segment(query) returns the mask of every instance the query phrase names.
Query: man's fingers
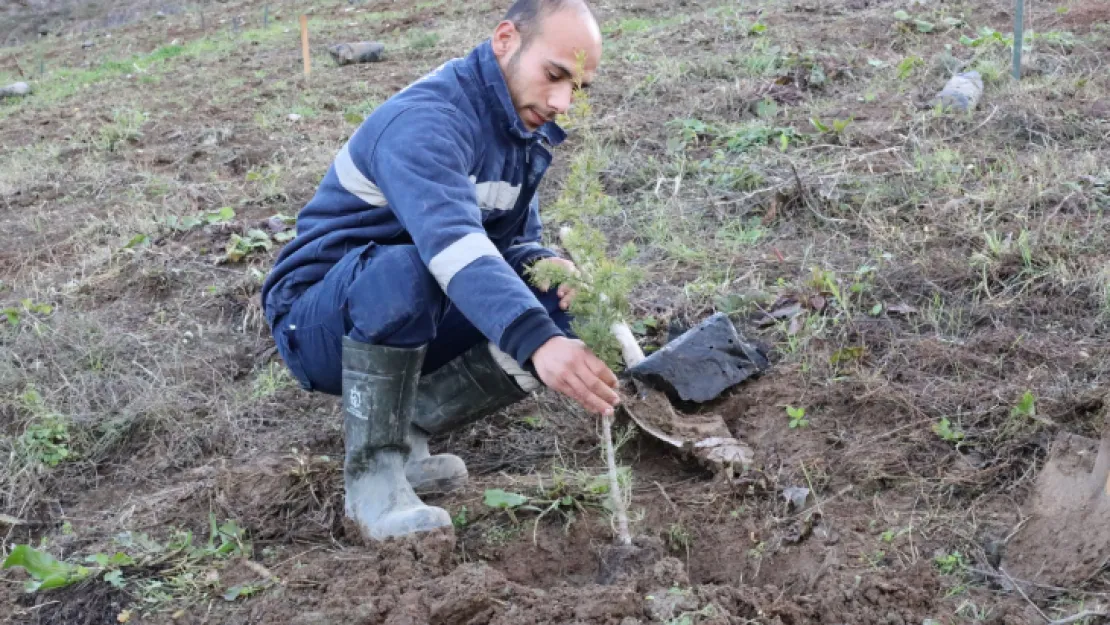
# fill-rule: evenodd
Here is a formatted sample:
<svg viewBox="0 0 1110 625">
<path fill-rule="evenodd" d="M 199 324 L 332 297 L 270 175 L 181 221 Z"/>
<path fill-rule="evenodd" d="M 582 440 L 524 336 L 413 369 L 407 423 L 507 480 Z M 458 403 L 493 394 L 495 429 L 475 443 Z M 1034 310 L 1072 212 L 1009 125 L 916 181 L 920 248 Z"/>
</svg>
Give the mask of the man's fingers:
<svg viewBox="0 0 1110 625">
<path fill-rule="evenodd" d="M 588 360 L 588 365 L 592 373 L 603 383 L 609 387 L 614 389 L 618 386 L 618 381 L 616 376 L 603 361 L 595 357 Z"/>
<path fill-rule="evenodd" d="M 566 376 L 563 380 L 563 384 L 567 387 L 567 394 L 585 408 L 592 412 L 599 413 L 606 409 L 598 404 L 603 403 L 588 391 L 584 383 L 572 372 L 568 372 Z"/>
<path fill-rule="evenodd" d="M 590 411 L 597 414 L 601 414 L 612 409 L 612 406 L 592 391 L 587 383 L 579 376 L 575 373 L 569 373 L 565 381 L 573 392 L 572 396 L 585 408 Z"/>
<path fill-rule="evenodd" d="M 604 402 L 606 407 L 611 407 L 617 404 L 619 400 L 618 394 L 600 378 L 587 369 L 587 370 L 579 372 L 579 378 L 586 386 L 592 396 Z"/>
</svg>

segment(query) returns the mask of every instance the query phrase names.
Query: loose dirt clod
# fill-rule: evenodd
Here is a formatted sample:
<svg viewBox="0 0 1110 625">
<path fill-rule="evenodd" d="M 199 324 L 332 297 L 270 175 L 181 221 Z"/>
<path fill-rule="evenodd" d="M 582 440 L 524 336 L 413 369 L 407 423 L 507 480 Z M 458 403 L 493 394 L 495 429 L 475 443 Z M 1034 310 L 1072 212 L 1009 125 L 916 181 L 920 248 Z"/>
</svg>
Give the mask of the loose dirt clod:
<svg viewBox="0 0 1110 625">
<path fill-rule="evenodd" d="M 1082 585 L 1098 574 L 1110 561 L 1110 491 L 1110 427 L 1106 427 L 1101 442 L 1064 432 L 1058 435 L 1052 445 L 1049 458 L 1041 472 L 1029 508 L 1030 517 L 1008 544 L 1003 568 L 1014 578 L 1039 584 L 1068 588 Z"/>
</svg>

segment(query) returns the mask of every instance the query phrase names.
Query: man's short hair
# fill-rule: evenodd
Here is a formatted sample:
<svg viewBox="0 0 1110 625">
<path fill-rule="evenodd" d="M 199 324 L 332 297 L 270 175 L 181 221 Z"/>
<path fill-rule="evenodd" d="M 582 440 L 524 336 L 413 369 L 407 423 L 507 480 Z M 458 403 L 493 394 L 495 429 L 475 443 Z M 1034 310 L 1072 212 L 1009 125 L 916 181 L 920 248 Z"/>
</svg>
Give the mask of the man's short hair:
<svg viewBox="0 0 1110 625">
<path fill-rule="evenodd" d="M 545 17 L 569 6 L 578 7 L 582 10 L 589 11 L 582 0 L 516 0 L 507 11 L 503 19 L 514 24 L 522 39 L 521 49 L 527 47 L 535 36 L 542 30 L 542 22 Z"/>
</svg>

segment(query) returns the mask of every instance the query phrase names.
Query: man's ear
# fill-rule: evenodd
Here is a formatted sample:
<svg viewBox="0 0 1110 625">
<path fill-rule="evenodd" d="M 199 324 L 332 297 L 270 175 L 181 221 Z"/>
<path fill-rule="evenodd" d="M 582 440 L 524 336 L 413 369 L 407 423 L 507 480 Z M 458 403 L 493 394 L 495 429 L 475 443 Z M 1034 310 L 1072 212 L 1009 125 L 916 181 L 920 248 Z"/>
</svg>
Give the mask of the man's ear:
<svg viewBox="0 0 1110 625">
<path fill-rule="evenodd" d="M 516 48 L 519 44 L 520 40 L 520 34 L 515 25 L 510 21 L 505 20 L 500 22 L 494 30 L 491 39 L 493 51 L 496 57 L 500 59 L 507 58 Z"/>
</svg>

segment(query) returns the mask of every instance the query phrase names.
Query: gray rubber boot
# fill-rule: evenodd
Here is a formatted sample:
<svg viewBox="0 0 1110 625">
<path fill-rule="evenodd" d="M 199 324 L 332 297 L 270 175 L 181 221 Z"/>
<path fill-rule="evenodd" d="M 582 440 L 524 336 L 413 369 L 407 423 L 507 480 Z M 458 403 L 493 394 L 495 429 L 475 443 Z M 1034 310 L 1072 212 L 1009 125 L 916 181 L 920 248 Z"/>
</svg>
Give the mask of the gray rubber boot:
<svg viewBox="0 0 1110 625">
<path fill-rule="evenodd" d="M 408 437 L 411 450 L 405 465 L 405 472 L 409 482 L 417 493 L 450 492 L 466 485 L 468 472 L 464 462 L 453 454 L 430 455 L 427 444 L 430 436 L 448 432 L 471 423 L 521 400 L 540 384 L 537 380 L 519 368 L 511 358 L 489 343 L 481 343 L 420 380 L 413 420 Z"/>
<path fill-rule="evenodd" d="M 343 342 L 343 398 L 345 418 L 345 505 L 347 517 L 353 520 L 368 539 L 379 540 L 452 526 L 450 515 L 444 509 L 424 505 L 406 480 L 404 460 L 410 451 L 406 435 L 410 426 L 425 348 L 409 349 L 370 345 L 344 337 Z"/>
</svg>

